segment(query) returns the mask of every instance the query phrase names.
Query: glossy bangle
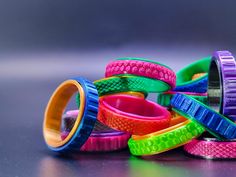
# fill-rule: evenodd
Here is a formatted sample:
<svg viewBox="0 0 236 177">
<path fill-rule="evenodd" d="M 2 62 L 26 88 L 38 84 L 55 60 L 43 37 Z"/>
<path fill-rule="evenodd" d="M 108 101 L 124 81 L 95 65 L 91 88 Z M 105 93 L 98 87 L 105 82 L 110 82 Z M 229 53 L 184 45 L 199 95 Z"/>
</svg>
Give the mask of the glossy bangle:
<svg viewBox="0 0 236 177">
<path fill-rule="evenodd" d="M 235 59 L 230 52 L 226 51 L 216 51 L 213 55 L 210 67 L 209 76 L 208 99 L 209 106 L 211 107 L 225 116 L 229 118 L 234 121 L 236 121 L 236 94 L 235 96 L 236 90 L 236 64 Z"/>
<path fill-rule="evenodd" d="M 177 75 L 177 85 L 175 89 L 174 88 L 175 91 L 188 92 L 204 93 L 207 92 L 208 73 L 211 59 L 212 58 L 208 57 L 201 60 L 199 60 L 191 64 L 177 72 L 176 77 Z M 207 73 L 198 78 L 193 80 L 192 78 L 195 74 L 199 74 L 200 73 Z"/>
<path fill-rule="evenodd" d="M 195 123 L 189 120 L 187 120 L 183 117 L 179 117 L 177 121 L 173 122 L 171 126 L 167 128 L 153 133 L 142 136 L 132 136 L 128 142 L 128 144 L 131 154 L 138 156 L 159 154 L 167 151 L 181 146 L 189 142 L 194 138 L 199 136 L 205 131 L 202 127 Z"/>
<path fill-rule="evenodd" d="M 159 104 L 165 107 L 170 107 L 170 103 L 171 99 L 175 94 L 180 93 L 188 95 L 192 97 L 201 102 L 206 104 L 207 102 L 207 94 L 205 93 L 201 93 L 185 92 L 179 92 L 173 91 L 169 91 L 158 95 L 157 102 Z"/>
<path fill-rule="evenodd" d="M 106 70 L 105 77 L 109 77 L 117 75 L 131 74 L 133 75 L 146 77 L 162 81 L 168 84 L 171 88 L 175 88 L 176 82 L 176 76 L 173 70 L 166 66 L 157 62 L 156 62 L 149 60 L 138 58 L 123 58 L 115 60 L 107 65 Z"/>
<path fill-rule="evenodd" d="M 54 151 L 59 152 L 63 152 L 75 150 L 80 148 L 85 142 L 89 136 L 93 129 L 96 120 L 98 109 L 98 95 L 96 87 L 89 81 L 79 77 L 64 82 L 56 89 L 50 99 L 46 108 L 44 119 L 43 130 L 44 138 L 48 148 Z M 61 138 L 61 123 L 62 115 L 66 107 L 66 106 L 70 99 L 77 91 L 79 92 L 81 104 L 80 103 L 79 113 L 74 125 L 68 136 L 63 140 Z"/>
<path fill-rule="evenodd" d="M 184 146 L 184 150 L 189 154 L 195 156 L 208 159 L 235 159 L 236 157 L 236 141 L 222 141 L 218 140 L 215 138 L 206 138 L 202 139 L 199 139 L 201 140 L 195 139 L 193 140 Z"/>
<path fill-rule="evenodd" d="M 126 133 L 122 132 L 117 132 L 93 132 L 84 144 L 80 149 L 80 151 L 89 152 L 106 152 L 120 150 L 126 148 L 127 146 L 128 139 L 130 138 L 130 135 Z M 62 134 L 62 138 L 66 138 L 68 136 L 68 132 L 63 132 Z"/>
<path fill-rule="evenodd" d="M 171 105 L 173 110 L 183 116 L 196 122 L 200 124 L 210 133 L 216 137 L 220 139 L 235 139 L 236 137 L 236 124 L 224 116 L 218 113 L 209 107 L 193 98 L 186 95 L 181 94 L 178 94 L 174 95 L 171 101 Z"/>
<path fill-rule="evenodd" d="M 116 130 L 127 132 L 131 134 L 141 135 L 153 132 L 160 130 L 169 126 L 171 116 L 169 112 L 163 107 L 153 102 L 148 101 L 142 98 L 126 95 L 114 95 L 108 96 L 99 99 L 99 107 L 98 120 L 104 124 Z"/>
</svg>

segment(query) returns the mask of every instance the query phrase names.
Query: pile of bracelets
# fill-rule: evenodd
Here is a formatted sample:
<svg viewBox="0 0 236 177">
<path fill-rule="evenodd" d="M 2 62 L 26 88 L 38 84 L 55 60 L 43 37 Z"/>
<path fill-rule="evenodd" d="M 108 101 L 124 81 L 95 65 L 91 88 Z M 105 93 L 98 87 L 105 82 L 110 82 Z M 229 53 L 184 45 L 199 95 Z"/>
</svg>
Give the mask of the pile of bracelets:
<svg viewBox="0 0 236 177">
<path fill-rule="evenodd" d="M 48 103 L 45 111 L 43 127 L 43 134 L 47 147 L 54 152 L 64 153 L 104 152 L 121 150 L 128 147 L 131 154 L 135 156 L 147 156 L 160 154 L 179 147 L 183 147 L 185 154 L 191 157 L 198 157 L 208 159 L 236 159 L 236 63 L 234 58 L 229 51 L 215 51 L 212 56 L 201 59 L 185 67 L 176 73 L 169 67 L 156 61 L 140 58 L 120 58 L 110 62 L 106 67 L 105 71 L 104 78 L 92 82 L 82 77 L 77 77 L 69 79 L 61 83 L 56 89 L 52 95 Z M 70 99 L 76 103 L 77 108 L 73 110 L 67 109 Z M 156 93 L 158 98 L 154 101 L 148 100 L 148 93 Z"/>
</svg>

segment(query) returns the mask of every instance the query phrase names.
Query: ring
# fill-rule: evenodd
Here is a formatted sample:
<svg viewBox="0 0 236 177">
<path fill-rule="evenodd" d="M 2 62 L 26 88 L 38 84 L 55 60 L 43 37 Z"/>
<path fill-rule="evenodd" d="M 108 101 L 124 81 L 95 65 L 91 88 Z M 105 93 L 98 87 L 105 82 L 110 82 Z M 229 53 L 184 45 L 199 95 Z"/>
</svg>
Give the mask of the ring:
<svg viewBox="0 0 236 177">
<path fill-rule="evenodd" d="M 179 147 L 191 141 L 192 139 L 197 137 L 201 135 L 204 131 L 202 127 L 195 123 L 189 120 L 187 120 L 183 117 L 178 117 L 177 120 L 175 119 L 173 123 L 171 123 L 171 126 L 165 129 L 149 134 L 142 136 L 134 136 L 134 135 L 129 139 L 128 144 L 131 154 L 136 155 L 134 156 L 150 155 L 159 154 L 166 151 Z"/>
<path fill-rule="evenodd" d="M 208 159 L 235 159 L 236 157 L 236 141 L 222 141 L 218 140 L 215 138 L 204 138 L 202 139 L 195 139 L 190 142 L 184 146 L 184 149 L 188 154 Z"/>
<path fill-rule="evenodd" d="M 159 104 L 165 107 L 170 107 L 170 103 L 171 99 L 175 94 L 180 93 L 188 95 L 192 97 L 201 102 L 206 104 L 207 102 L 207 95 L 206 93 L 202 93 L 186 92 L 179 92 L 173 91 L 169 91 L 158 95 L 157 102 Z"/>
<path fill-rule="evenodd" d="M 166 66 L 160 63 L 154 61 L 138 58 L 122 58 L 114 61 L 108 64 L 106 68 L 105 77 L 109 77 L 117 75 L 129 74 L 133 75 L 146 77 L 161 81 L 168 84 L 172 89 L 175 88 L 176 82 L 176 76 L 173 70 Z"/>
<path fill-rule="evenodd" d="M 213 55 L 210 67 L 208 84 L 209 82 L 208 91 L 208 100 L 209 106 L 213 108 L 213 109 L 234 121 L 236 121 L 236 94 L 235 96 L 236 90 L 236 64 L 235 59 L 229 51 L 216 51 Z"/>
<path fill-rule="evenodd" d="M 66 152 L 66 151 L 79 149 L 85 142 L 88 138 L 93 129 L 94 125 L 96 121 L 98 109 L 98 95 L 96 87 L 89 81 L 79 77 L 64 82 L 58 86 L 58 88 L 54 92 L 49 101 L 45 111 L 43 129 L 44 138 L 47 145 L 49 149 L 53 151 L 60 152 Z M 61 134 L 61 128 L 62 116 L 65 109 L 70 99 L 78 90 L 80 97 L 80 104 L 79 113 L 74 125 L 68 136 L 62 141 Z"/>
<path fill-rule="evenodd" d="M 171 101 L 171 105 L 173 110 L 181 115 L 198 123 L 204 127 L 207 131 L 219 139 L 235 139 L 236 137 L 236 124 L 229 119 L 222 115 L 218 113 L 209 107 L 193 98 L 186 95 L 181 94 L 178 94 L 174 95 Z"/>
<path fill-rule="evenodd" d="M 207 92 L 207 88 L 208 76 L 209 67 L 211 60 L 210 56 L 206 58 L 202 59 L 195 62 L 189 65 L 177 72 L 176 77 L 177 75 L 177 85 L 174 91 L 193 92 L 199 93 L 203 93 Z M 197 76 L 201 76 L 197 78 L 196 77 L 196 75 L 194 74 L 198 74 Z M 204 75 L 200 75 L 203 73 L 205 73 Z M 196 79 L 193 80 L 193 78 L 196 78 Z"/>
<path fill-rule="evenodd" d="M 142 98 L 126 95 L 114 95 L 108 96 L 99 99 L 99 107 L 98 120 L 109 127 L 116 130 L 127 132 L 131 134 L 141 135 L 153 132 L 160 130 L 169 126 L 171 116 L 169 112 L 163 107 L 153 102 L 148 101 Z"/>
</svg>

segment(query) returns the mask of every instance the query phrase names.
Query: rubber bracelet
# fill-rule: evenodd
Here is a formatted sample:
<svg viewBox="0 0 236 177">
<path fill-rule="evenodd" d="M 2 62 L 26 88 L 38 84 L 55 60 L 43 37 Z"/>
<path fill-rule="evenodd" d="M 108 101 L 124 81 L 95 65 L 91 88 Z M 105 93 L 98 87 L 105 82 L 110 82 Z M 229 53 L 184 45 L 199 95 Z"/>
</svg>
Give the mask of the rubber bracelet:
<svg viewBox="0 0 236 177">
<path fill-rule="evenodd" d="M 235 96 L 236 90 L 236 64 L 235 59 L 230 52 L 226 51 L 216 51 L 213 55 L 210 67 L 209 76 L 209 83 L 208 92 L 209 98 L 208 96 L 209 106 L 211 107 L 225 116 L 229 118 L 234 121 L 236 121 L 236 94 Z"/>
<path fill-rule="evenodd" d="M 214 138 L 205 138 L 201 140 L 195 139 L 190 142 L 184 146 L 184 150 L 188 153 L 195 156 L 204 158 L 209 159 L 235 159 L 236 157 L 236 141 L 221 141 Z"/>
<path fill-rule="evenodd" d="M 205 73 L 196 73 L 198 74 L 194 74 L 192 77 L 192 80 L 194 80 L 204 76 L 205 75 L 207 74 Z"/>
<path fill-rule="evenodd" d="M 79 110 L 69 110 L 71 111 L 67 111 L 66 114 L 63 115 L 63 121 L 64 127 L 63 125 L 63 130 L 66 131 L 70 132 L 75 122 L 79 112 Z M 107 126 L 101 123 L 100 121 L 96 120 L 96 122 L 93 129 L 93 132 L 113 132 L 114 130 Z"/>
<path fill-rule="evenodd" d="M 107 65 L 106 70 L 105 77 L 110 77 L 116 75 L 129 74 L 146 77 L 162 81 L 168 84 L 171 88 L 175 88 L 176 82 L 176 76 L 173 70 L 166 66 L 157 62 L 156 62 L 149 60 L 138 58 L 121 58 L 123 59 L 118 59 L 112 62 Z"/>
<path fill-rule="evenodd" d="M 43 130 L 44 138 L 47 145 L 51 150 L 58 152 L 66 152 L 66 151 L 79 149 L 85 142 L 89 136 L 93 129 L 96 120 L 98 109 L 98 95 L 96 87 L 89 81 L 85 79 L 78 77 L 64 82 L 56 89 L 50 99 L 46 108 L 44 119 Z M 73 127 L 66 139 L 62 140 L 61 137 L 61 123 L 62 115 L 66 107 L 66 106 L 70 99 L 77 91 L 79 92 L 81 104 L 79 109 L 80 111 Z"/>
<path fill-rule="evenodd" d="M 157 103 L 165 107 L 170 107 L 170 103 L 171 99 L 175 94 L 180 93 L 188 95 L 192 97 L 201 102 L 206 104 L 207 102 L 207 94 L 205 93 L 201 93 L 185 92 L 181 92 L 169 91 L 162 94 L 159 94 L 157 99 Z"/>
<path fill-rule="evenodd" d="M 208 73 L 211 59 L 212 58 L 209 57 L 202 59 L 195 62 L 191 64 L 177 72 L 176 77 L 177 75 L 177 85 L 175 89 L 174 89 L 175 91 L 190 92 L 204 93 L 207 92 L 207 86 L 208 78 L 208 74 L 206 74 L 196 79 L 192 80 L 192 78 L 195 74 L 204 73 Z"/>
<path fill-rule="evenodd" d="M 126 95 L 113 95 L 104 97 L 99 100 L 99 109 L 98 120 L 104 124 L 116 130 L 127 132 L 131 134 L 141 135 L 153 132 L 160 130 L 169 126 L 171 116 L 169 112 L 163 107 L 153 102 L 148 101 L 142 98 Z"/>
<path fill-rule="evenodd" d="M 210 133 L 216 137 L 220 139 L 235 139 L 236 137 L 236 124 L 224 116 L 218 113 L 209 107 L 193 98 L 186 95 L 181 94 L 178 94 L 174 95 L 171 101 L 171 105 L 173 110 L 183 116 L 196 122 L 200 124 Z"/>
<path fill-rule="evenodd" d="M 127 146 L 128 139 L 130 138 L 130 135 L 126 133 L 120 132 L 92 132 L 92 133 L 88 139 L 85 143 L 80 149 L 80 151 L 89 152 L 104 152 L 120 150 L 126 148 Z M 68 132 L 64 131 L 66 132 L 62 132 L 62 137 L 63 139 L 67 137 L 68 136 Z"/>
<path fill-rule="evenodd" d="M 142 136 L 133 136 L 129 139 L 128 144 L 131 154 L 138 156 L 159 154 L 167 151 L 181 146 L 187 143 L 192 140 L 192 139 L 201 135 L 204 131 L 202 127 L 197 124 L 182 117 L 182 120 L 177 121 L 170 127 L 160 131 L 149 134 Z"/>
</svg>

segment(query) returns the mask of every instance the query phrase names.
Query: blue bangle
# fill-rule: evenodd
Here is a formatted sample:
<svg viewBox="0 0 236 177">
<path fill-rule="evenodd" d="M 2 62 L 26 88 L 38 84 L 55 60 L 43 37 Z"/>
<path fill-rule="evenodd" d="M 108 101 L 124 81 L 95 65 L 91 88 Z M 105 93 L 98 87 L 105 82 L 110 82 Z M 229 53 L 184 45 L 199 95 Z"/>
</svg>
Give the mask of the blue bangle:
<svg viewBox="0 0 236 177">
<path fill-rule="evenodd" d="M 196 100 L 186 95 L 181 94 L 177 94 L 175 95 L 174 95 L 171 101 L 171 105 L 172 105 L 174 111 L 185 117 L 194 121 L 195 121 L 201 125 L 214 136 L 220 139 L 235 139 L 236 137 L 236 124 L 224 116 L 211 109 L 211 108 Z"/>
<path fill-rule="evenodd" d="M 90 135 L 94 127 L 97 118 L 98 108 L 98 99 L 99 99 L 97 90 L 93 83 L 81 77 L 77 77 L 70 80 L 65 81 L 59 86 L 53 94 L 48 104 L 45 112 L 44 125 L 44 137 L 47 145 L 49 149 L 53 151 L 60 152 L 66 152 L 70 151 L 79 150 L 86 141 Z M 78 89 L 81 96 L 80 112 L 78 116 L 74 126 L 66 139 L 62 140 L 60 137 L 61 123 L 62 115 L 69 100 L 73 94 L 77 92 Z"/>
</svg>

